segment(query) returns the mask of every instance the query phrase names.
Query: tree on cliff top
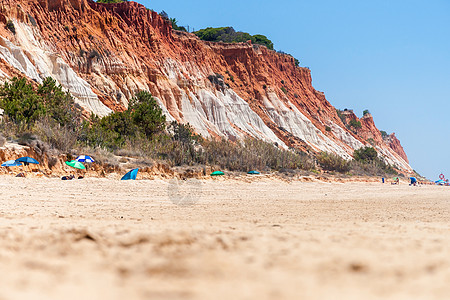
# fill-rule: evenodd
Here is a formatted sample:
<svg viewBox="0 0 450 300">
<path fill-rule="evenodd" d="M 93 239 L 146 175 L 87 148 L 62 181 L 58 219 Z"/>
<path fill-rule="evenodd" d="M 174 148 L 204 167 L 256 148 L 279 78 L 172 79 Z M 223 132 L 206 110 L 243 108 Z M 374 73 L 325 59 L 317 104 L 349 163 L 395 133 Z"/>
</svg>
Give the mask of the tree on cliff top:
<svg viewBox="0 0 450 300">
<path fill-rule="evenodd" d="M 171 23 L 173 29 L 175 30 L 187 32 L 187 29 L 183 26 L 179 26 L 178 24 L 178 20 L 175 19 L 177 18 L 169 18 L 169 20 Z"/>
<path fill-rule="evenodd" d="M 245 42 L 249 40 L 253 43 L 266 46 L 269 49 L 273 50 L 274 45 L 266 36 L 262 35 L 253 35 L 253 36 L 248 33 L 239 31 L 235 31 L 233 27 L 223 27 L 215 28 L 209 27 L 204 29 L 194 32 L 201 40 L 217 42 L 220 41 L 228 43 Z"/>
</svg>

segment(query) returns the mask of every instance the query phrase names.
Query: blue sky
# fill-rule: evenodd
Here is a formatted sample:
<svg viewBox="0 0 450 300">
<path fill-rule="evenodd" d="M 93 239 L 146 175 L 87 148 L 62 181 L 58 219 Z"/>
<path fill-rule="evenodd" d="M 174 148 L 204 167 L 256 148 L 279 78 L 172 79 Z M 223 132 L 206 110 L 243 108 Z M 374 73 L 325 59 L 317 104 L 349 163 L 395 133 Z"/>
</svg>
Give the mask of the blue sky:
<svg viewBox="0 0 450 300">
<path fill-rule="evenodd" d="M 450 0 L 408 1 L 391 0 L 363 1 L 344 0 L 340 1 L 323 0 L 309 1 L 280 0 L 218 1 L 195 0 L 187 1 L 163 0 L 139 0 L 138 2 L 158 12 L 165 10 L 171 17 L 175 17 L 180 25 L 188 25 L 196 30 L 207 27 L 233 26 L 236 30 L 265 35 L 274 42 L 275 48 L 291 54 L 300 60 L 300 65 L 311 68 L 314 88 L 323 92 L 334 107 L 352 109 L 361 117 L 363 109 L 369 109 L 378 128 L 389 133 L 395 132 L 404 147 L 413 168 L 430 179 L 436 179 L 441 172 L 450 178 L 450 140 L 446 132 L 450 132 L 450 41 Z"/>
</svg>

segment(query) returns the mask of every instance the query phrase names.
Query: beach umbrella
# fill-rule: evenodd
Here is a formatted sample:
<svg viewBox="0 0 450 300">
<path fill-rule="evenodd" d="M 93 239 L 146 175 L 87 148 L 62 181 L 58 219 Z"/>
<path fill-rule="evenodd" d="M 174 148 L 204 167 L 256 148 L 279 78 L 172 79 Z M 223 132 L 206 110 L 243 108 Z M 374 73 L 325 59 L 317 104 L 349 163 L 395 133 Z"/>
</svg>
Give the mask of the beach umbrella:
<svg viewBox="0 0 450 300">
<path fill-rule="evenodd" d="M 25 157 L 21 157 L 15 160 L 17 162 L 19 162 L 24 163 L 25 166 L 31 163 L 32 164 L 39 164 L 39 162 L 35 159 L 27 156 Z"/>
<path fill-rule="evenodd" d="M 214 172 L 209 175 L 212 176 L 219 176 L 224 175 L 224 172 L 220 171 L 214 171 Z"/>
<path fill-rule="evenodd" d="M 71 161 L 66 161 L 65 164 L 74 168 L 79 169 L 85 169 L 85 166 L 80 162 L 73 160 Z"/>
<path fill-rule="evenodd" d="M 87 155 L 81 155 L 79 156 L 75 159 L 75 160 L 79 162 L 82 162 L 91 163 L 95 161 L 93 158 Z"/>
<path fill-rule="evenodd" d="M 137 177 L 138 171 L 139 169 L 137 168 L 135 169 L 134 169 L 126 173 L 121 179 L 122 180 L 136 180 L 136 175 Z"/>
<path fill-rule="evenodd" d="M 7 167 L 21 166 L 23 164 L 20 162 L 18 162 L 14 160 L 11 160 L 7 161 L 2 164 L 1 165 L 1 166 L 6 167 Z"/>
<path fill-rule="evenodd" d="M 256 175 L 260 174 L 260 172 L 253 170 L 251 171 L 250 171 L 246 174 Z"/>
</svg>

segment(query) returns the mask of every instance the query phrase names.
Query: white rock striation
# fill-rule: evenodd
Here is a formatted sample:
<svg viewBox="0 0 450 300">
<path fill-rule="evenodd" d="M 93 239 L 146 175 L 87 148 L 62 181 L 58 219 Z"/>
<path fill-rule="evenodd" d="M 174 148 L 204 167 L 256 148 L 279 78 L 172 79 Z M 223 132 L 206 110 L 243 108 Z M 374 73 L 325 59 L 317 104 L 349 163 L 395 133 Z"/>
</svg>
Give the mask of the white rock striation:
<svg viewBox="0 0 450 300">
<path fill-rule="evenodd" d="M 105 116 L 112 111 L 100 101 L 87 82 L 83 79 L 56 53 L 51 51 L 49 47 L 38 42 L 40 39 L 39 31 L 25 23 L 14 21 L 16 32 L 17 46 L 5 38 L 0 36 L 0 57 L 17 70 L 38 83 L 42 83 L 43 79 L 47 77 L 51 77 L 57 81 L 61 86 L 73 95 L 77 103 L 87 110 L 95 113 L 100 116 Z M 8 76 L 2 72 L 0 79 L 6 80 Z"/>
</svg>

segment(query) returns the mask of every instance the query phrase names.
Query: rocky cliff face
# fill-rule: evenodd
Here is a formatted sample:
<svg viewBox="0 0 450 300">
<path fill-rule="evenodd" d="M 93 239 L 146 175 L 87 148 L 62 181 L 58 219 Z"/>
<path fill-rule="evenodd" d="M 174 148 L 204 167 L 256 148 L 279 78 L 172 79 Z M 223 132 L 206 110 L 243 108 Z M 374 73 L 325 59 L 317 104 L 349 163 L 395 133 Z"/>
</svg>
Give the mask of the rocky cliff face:
<svg viewBox="0 0 450 300">
<path fill-rule="evenodd" d="M 0 0 L 0 22 L 5 24 L 8 20 L 12 20 L 16 30 L 15 35 L 4 26 L 0 26 L 0 81 L 21 74 L 40 83 L 47 75 L 53 77 L 73 94 L 79 104 L 87 110 L 102 116 L 114 110 L 125 110 L 129 100 L 137 90 L 149 90 L 157 99 L 168 119 L 189 123 L 204 137 L 224 137 L 234 140 L 253 137 L 276 143 L 281 147 L 295 147 L 314 152 L 321 151 L 333 152 L 345 158 L 350 158 L 353 150 L 372 143 L 387 161 L 405 171 L 411 171 L 406 155 L 398 141 L 384 141 L 370 116 L 361 118 L 362 128 L 355 131 L 347 128 L 323 94 L 312 87 L 310 69 L 296 67 L 291 56 L 277 53 L 262 46 L 247 44 L 210 43 L 201 41 L 192 34 L 173 31 L 170 25 L 156 13 L 135 2 L 126 2 L 118 4 L 99 4 L 89 0 Z"/>
</svg>

